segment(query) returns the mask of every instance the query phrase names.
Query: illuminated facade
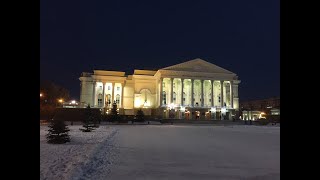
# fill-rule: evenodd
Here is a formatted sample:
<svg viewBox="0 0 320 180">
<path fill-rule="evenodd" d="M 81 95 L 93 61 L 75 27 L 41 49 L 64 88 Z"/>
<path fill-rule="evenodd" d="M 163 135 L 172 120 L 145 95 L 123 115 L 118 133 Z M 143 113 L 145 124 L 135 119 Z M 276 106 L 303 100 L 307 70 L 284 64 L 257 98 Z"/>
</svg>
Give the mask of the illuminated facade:
<svg viewBox="0 0 320 180">
<path fill-rule="evenodd" d="M 135 115 L 138 109 L 142 109 L 146 115 L 159 118 L 190 119 L 200 119 L 204 120 L 221 119 L 230 119 L 234 116 L 238 115 L 239 109 L 238 86 L 240 82 L 236 74 L 201 59 L 196 59 L 161 69 L 157 71 L 145 70 L 134 70 L 134 74 L 126 76 L 125 72 L 113 71 L 96 70 L 92 73 L 83 72 L 80 78 L 81 84 L 80 102 L 83 104 L 90 104 L 91 107 L 104 109 L 108 113 L 112 105 L 112 102 L 116 102 L 118 106 L 120 114 L 129 115 Z"/>
</svg>

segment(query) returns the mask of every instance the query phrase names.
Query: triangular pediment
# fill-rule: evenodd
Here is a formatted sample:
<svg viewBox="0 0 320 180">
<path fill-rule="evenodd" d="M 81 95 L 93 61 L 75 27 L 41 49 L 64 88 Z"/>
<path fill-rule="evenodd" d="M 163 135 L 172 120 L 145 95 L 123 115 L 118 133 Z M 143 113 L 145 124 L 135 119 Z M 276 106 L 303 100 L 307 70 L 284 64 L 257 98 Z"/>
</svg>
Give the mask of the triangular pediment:
<svg viewBox="0 0 320 180">
<path fill-rule="evenodd" d="M 203 60 L 199 58 L 192 60 L 178 64 L 171 66 L 163 68 L 161 69 L 163 70 L 182 71 L 198 72 L 215 73 L 220 73 L 235 74 L 232 72 L 227 70 L 216 65 Z"/>
</svg>

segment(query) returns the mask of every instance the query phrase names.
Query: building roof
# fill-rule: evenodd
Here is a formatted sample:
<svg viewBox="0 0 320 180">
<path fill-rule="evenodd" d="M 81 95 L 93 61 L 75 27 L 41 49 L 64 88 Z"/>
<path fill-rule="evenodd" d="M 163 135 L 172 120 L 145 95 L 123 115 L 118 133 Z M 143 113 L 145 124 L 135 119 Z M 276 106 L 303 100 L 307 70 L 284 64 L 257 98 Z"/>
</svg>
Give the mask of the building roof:
<svg viewBox="0 0 320 180">
<path fill-rule="evenodd" d="M 192 60 L 178 64 L 171 66 L 163 68 L 161 69 L 164 70 L 183 71 L 198 72 L 217 73 L 232 74 L 236 74 L 234 73 L 216 65 L 203 60 L 199 58 L 196 59 Z"/>
<path fill-rule="evenodd" d="M 125 72 L 119 71 L 112 71 L 98 70 L 94 70 L 94 75 L 110 76 L 118 76 L 123 77 L 125 76 Z"/>
<path fill-rule="evenodd" d="M 154 76 L 152 75 L 156 74 L 157 71 L 147 70 L 136 70 L 138 69 L 134 70 L 134 75 L 145 75 Z"/>
</svg>

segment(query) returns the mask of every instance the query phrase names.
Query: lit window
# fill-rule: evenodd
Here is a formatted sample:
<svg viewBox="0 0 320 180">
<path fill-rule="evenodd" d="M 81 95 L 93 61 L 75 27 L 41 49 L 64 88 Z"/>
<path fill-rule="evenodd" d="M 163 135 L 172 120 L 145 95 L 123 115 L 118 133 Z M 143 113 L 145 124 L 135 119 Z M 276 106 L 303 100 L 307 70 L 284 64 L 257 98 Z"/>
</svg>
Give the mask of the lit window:
<svg viewBox="0 0 320 180">
<path fill-rule="evenodd" d="M 112 89 L 110 88 L 112 87 L 108 86 L 108 90 Z"/>
<path fill-rule="evenodd" d="M 99 94 L 98 97 L 98 105 L 99 107 L 102 106 L 102 94 Z"/>
<path fill-rule="evenodd" d="M 107 95 L 106 96 L 106 101 L 107 105 L 110 105 L 111 103 L 111 95 L 109 94 Z"/>
<path fill-rule="evenodd" d="M 117 87 L 117 91 L 121 90 L 120 89 L 120 87 Z"/>
<path fill-rule="evenodd" d="M 119 104 L 120 100 L 120 95 L 118 93 L 116 96 L 116 104 Z"/>
</svg>

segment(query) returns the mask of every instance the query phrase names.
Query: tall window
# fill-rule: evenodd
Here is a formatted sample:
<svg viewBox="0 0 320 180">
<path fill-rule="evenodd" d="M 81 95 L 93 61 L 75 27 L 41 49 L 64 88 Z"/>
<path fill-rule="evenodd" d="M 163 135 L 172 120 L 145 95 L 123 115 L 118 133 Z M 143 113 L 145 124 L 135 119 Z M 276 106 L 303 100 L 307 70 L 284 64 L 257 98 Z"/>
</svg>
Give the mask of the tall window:
<svg viewBox="0 0 320 180">
<path fill-rule="evenodd" d="M 173 88 L 175 88 L 175 83 L 173 83 Z"/>
<path fill-rule="evenodd" d="M 111 90 L 111 86 L 108 86 L 108 90 Z"/>
<path fill-rule="evenodd" d="M 117 87 L 117 91 L 120 91 L 120 87 Z"/>
<path fill-rule="evenodd" d="M 119 105 L 120 99 L 120 95 L 118 93 L 116 96 L 116 104 Z"/>
<path fill-rule="evenodd" d="M 176 94 L 177 93 L 173 92 L 173 100 L 175 103 L 176 99 Z"/>
<path fill-rule="evenodd" d="M 111 96 L 112 95 L 108 94 L 106 96 L 106 103 L 109 107 L 111 103 Z"/>
<path fill-rule="evenodd" d="M 185 104 L 186 93 L 184 91 L 183 94 L 183 103 Z"/>
<path fill-rule="evenodd" d="M 101 107 L 102 105 L 102 96 L 101 92 L 98 96 L 98 106 Z"/>
<path fill-rule="evenodd" d="M 162 83 L 163 87 L 164 89 L 165 87 L 165 82 Z"/>
<path fill-rule="evenodd" d="M 163 104 L 167 104 L 166 101 L 166 93 L 167 92 L 163 91 Z"/>
</svg>

